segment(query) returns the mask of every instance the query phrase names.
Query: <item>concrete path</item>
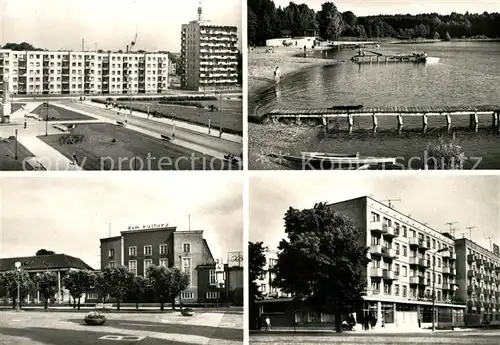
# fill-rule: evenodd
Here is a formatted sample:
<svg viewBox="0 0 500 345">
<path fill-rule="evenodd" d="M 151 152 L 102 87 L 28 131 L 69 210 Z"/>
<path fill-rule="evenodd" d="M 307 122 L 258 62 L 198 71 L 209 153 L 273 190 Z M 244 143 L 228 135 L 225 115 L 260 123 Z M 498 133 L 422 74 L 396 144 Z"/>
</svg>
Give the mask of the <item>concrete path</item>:
<svg viewBox="0 0 500 345">
<path fill-rule="evenodd" d="M 147 113 L 140 112 L 136 111 L 132 111 L 132 116 L 134 116 L 145 119 L 155 122 L 159 122 L 164 124 L 171 125 L 175 123 L 176 127 L 188 129 L 197 132 L 217 138 L 219 138 L 220 131 L 216 128 L 212 127 L 209 134 L 208 131 L 208 126 L 202 126 L 188 123 L 181 120 L 171 120 L 171 119 L 148 117 Z M 231 134 L 223 133 L 222 138 L 236 143 L 242 143 L 243 137 Z M 83 103 L 100 109 L 104 109 L 111 112 L 116 113 L 117 110 L 108 108 L 103 104 L 89 101 L 83 102 Z M 125 109 L 120 112 L 125 116 Z M 130 114 L 130 110 L 126 112 Z"/>
</svg>

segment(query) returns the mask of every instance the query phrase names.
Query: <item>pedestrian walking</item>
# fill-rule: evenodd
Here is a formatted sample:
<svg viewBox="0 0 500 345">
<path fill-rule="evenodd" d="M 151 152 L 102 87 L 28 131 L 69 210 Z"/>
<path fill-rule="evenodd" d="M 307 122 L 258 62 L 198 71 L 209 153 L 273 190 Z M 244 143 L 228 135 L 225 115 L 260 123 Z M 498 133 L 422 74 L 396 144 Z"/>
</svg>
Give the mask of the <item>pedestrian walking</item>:
<svg viewBox="0 0 500 345">
<path fill-rule="evenodd" d="M 270 331 L 271 329 L 271 322 L 269 317 L 267 315 L 265 320 L 266 326 L 266 331 Z"/>
<path fill-rule="evenodd" d="M 25 117 L 24 122 L 24 129 L 28 128 L 27 127 L 27 120 Z"/>
</svg>

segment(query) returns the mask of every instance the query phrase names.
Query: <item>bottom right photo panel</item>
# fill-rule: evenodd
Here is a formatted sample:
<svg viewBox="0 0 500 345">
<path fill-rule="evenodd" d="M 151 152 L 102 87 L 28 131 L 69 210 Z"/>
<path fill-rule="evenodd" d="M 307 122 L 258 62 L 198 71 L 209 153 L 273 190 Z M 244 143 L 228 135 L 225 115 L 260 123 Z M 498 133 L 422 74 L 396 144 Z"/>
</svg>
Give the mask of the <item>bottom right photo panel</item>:
<svg viewBox="0 0 500 345">
<path fill-rule="evenodd" d="M 412 174 L 396 175 L 364 173 L 351 175 L 328 172 L 314 174 L 299 172 L 268 173 L 250 174 L 249 187 L 249 316 L 250 344 L 297 344 L 339 343 L 346 344 L 415 344 L 434 340 L 437 335 L 441 344 L 464 343 L 465 335 L 472 336 L 476 344 L 498 344 L 500 320 L 500 177 L 496 175 Z"/>
</svg>

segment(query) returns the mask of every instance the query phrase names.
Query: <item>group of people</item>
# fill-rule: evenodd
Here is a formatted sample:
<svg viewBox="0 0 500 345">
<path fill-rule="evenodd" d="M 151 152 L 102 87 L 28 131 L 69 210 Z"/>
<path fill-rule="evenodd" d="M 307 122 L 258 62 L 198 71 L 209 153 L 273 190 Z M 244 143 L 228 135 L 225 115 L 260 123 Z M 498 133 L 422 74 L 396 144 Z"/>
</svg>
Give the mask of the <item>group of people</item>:
<svg viewBox="0 0 500 345">
<path fill-rule="evenodd" d="M 363 330 L 369 330 L 375 328 L 376 324 L 377 324 L 377 320 L 376 316 L 372 313 L 369 314 L 364 316 L 363 316 L 362 320 Z"/>
</svg>

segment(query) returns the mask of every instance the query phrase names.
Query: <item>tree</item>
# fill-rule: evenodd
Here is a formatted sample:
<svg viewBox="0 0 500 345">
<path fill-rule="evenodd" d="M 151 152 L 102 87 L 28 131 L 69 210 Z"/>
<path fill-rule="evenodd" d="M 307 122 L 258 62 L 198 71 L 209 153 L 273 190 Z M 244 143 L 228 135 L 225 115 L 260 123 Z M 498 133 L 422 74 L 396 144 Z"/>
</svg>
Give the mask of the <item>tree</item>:
<svg viewBox="0 0 500 345">
<path fill-rule="evenodd" d="M 120 310 L 120 306 L 123 299 L 127 293 L 134 278 L 134 274 L 130 272 L 126 266 L 119 265 L 114 267 L 107 267 L 102 271 L 104 278 L 107 283 L 109 287 L 109 295 L 117 299 L 117 310 Z"/>
<path fill-rule="evenodd" d="M 177 268 L 169 268 L 162 266 L 151 265 L 147 271 L 147 276 L 151 284 L 151 286 L 160 301 L 160 310 L 164 311 L 164 302 L 170 299 L 172 303 L 172 309 L 175 309 L 175 298 L 189 286 L 190 280 L 189 275 L 181 271 Z M 182 303 L 181 308 L 182 310 Z"/>
<path fill-rule="evenodd" d="M 298 210 L 290 207 L 285 216 L 285 232 L 288 237 L 280 242 L 278 260 L 276 268 L 276 285 L 286 292 L 294 294 L 298 298 L 303 299 L 318 311 L 335 314 L 335 328 L 337 332 L 341 331 L 341 317 L 347 313 L 355 311 L 362 306 L 363 300 L 362 296 L 365 290 L 365 279 L 363 275 L 368 262 L 367 255 L 368 248 L 363 246 L 363 233 L 355 227 L 353 222 L 344 215 L 336 213 L 333 209 L 324 203 L 318 203 L 311 209 Z"/>
<path fill-rule="evenodd" d="M 428 157 L 426 160 L 426 164 L 432 161 L 434 165 L 434 169 L 450 170 L 461 169 L 466 158 L 465 153 L 459 143 L 459 141 L 454 134 L 451 140 L 447 140 L 441 135 L 436 142 L 430 142 L 427 146 L 426 150 Z"/>
<path fill-rule="evenodd" d="M 73 308 L 75 308 L 75 303 L 78 298 L 78 311 L 80 308 L 81 296 L 91 288 L 95 283 L 94 276 L 91 271 L 82 270 L 77 271 L 69 271 L 63 279 L 63 286 L 68 290 L 70 294 L 73 298 Z"/>
<path fill-rule="evenodd" d="M 50 255 L 57 254 L 53 251 L 52 251 L 44 249 L 39 249 L 36 253 L 35 255 L 37 256 Z"/>
<path fill-rule="evenodd" d="M 343 23 L 341 14 L 338 11 L 334 3 L 330 2 L 326 2 L 322 4 L 322 10 L 317 14 L 317 18 L 319 29 L 320 35 L 323 39 L 330 40 L 335 40 L 341 35 Z"/>
<path fill-rule="evenodd" d="M 260 325 L 257 319 L 258 312 L 257 307 L 255 301 L 263 296 L 257 285 L 256 280 L 260 278 L 265 272 L 264 268 L 266 261 L 264 251 L 267 249 L 264 247 L 262 242 L 254 242 L 256 243 L 249 242 L 248 254 L 249 258 L 249 264 L 248 262 L 250 288 L 249 291 L 249 319 L 250 325 L 248 326 L 252 329 L 258 329 Z"/>
<path fill-rule="evenodd" d="M 104 275 L 102 271 L 95 274 L 94 279 L 95 287 L 97 290 L 99 294 L 99 296 L 103 303 L 106 303 L 106 298 L 110 293 L 110 288 L 109 283 Z"/>
<path fill-rule="evenodd" d="M 44 309 L 47 310 L 48 306 L 49 300 L 52 299 L 57 292 L 57 288 L 58 284 L 57 279 L 57 275 L 52 272 L 44 272 L 36 275 L 33 281 L 37 284 L 37 288 L 44 301 Z"/>
<path fill-rule="evenodd" d="M 19 281 L 19 293 L 20 299 L 19 304 L 21 305 L 22 302 L 26 297 L 33 289 L 33 282 L 28 274 L 25 270 L 21 268 L 20 270 L 16 270 L 8 271 L 3 274 L 3 279 L 5 286 L 8 295 L 12 297 L 13 307 L 14 308 L 16 307 L 17 299 L 17 287 Z"/>
<path fill-rule="evenodd" d="M 143 277 L 139 276 L 135 276 L 132 280 L 127 295 L 134 299 L 136 304 L 136 310 L 138 310 L 138 305 L 140 300 L 144 295 L 148 286 L 149 283 L 147 279 Z"/>
</svg>

